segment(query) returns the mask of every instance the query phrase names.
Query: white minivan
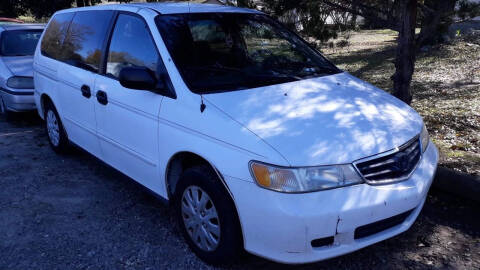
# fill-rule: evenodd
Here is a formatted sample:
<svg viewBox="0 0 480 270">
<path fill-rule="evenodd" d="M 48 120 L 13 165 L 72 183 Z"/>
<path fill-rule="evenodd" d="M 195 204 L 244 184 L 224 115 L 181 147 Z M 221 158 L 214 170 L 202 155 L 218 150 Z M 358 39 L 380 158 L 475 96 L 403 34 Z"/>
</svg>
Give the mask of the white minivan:
<svg viewBox="0 0 480 270">
<path fill-rule="evenodd" d="M 268 16 L 257 11 L 226 6 L 192 4 L 157 3 L 112 5 L 58 11 L 51 19 L 36 50 L 34 62 L 35 99 L 39 114 L 45 120 L 49 141 L 55 151 L 61 152 L 71 143 L 79 146 L 172 203 L 182 231 L 191 249 L 206 262 L 216 265 L 230 261 L 243 250 L 279 262 L 293 264 L 312 262 L 345 254 L 394 236 L 408 229 L 421 211 L 437 167 L 438 153 L 427 132 L 422 119 L 411 107 L 385 92 L 337 68 L 298 36 Z"/>
</svg>

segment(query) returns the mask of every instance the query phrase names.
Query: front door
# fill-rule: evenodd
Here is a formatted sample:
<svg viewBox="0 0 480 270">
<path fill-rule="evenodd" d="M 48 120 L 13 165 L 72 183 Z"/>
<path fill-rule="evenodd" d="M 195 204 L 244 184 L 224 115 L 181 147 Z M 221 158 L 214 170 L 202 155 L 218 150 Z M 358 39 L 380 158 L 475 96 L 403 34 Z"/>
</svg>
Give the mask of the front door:
<svg viewBox="0 0 480 270">
<path fill-rule="evenodd" d="M 154 182 L 158 182 L 158 117 L 163 96 L 148 91 L 128 89 L 122 86 L 118 81 L 120 70 L 124 67 L 136 66 L 149 68 L 154 74 L 158 74 L 163 65 L 147 25 L 143 19 L 135 14 L 125 13 L 119 13 L 113 31 L 108 51 L 105 75 L 97 78 L 95 87 L 96 91 L 96 97 L 95 108 L 97 124 L 97 133 L 99 137 L 104 159 L 107 163 L 148 187 Z"/>
<path fill-rule="evenodd" d="M 62 121 L 64 125 L 70 140 L 96 156 L 101 155 L 99 142 L 96 135 L 95 102 L 95 98 L 93 92 L 95 85 L 95 80 L 100 69 L 103 43 L 113 15 L 113 11 L 82 11 L 75 13 L 63 42 L 62 49 L 58 59 L 63 62 L 59 64 L 57 77 L 59 81 L 59 86 L 58 91 L 60 100 Z"/>
</svg>

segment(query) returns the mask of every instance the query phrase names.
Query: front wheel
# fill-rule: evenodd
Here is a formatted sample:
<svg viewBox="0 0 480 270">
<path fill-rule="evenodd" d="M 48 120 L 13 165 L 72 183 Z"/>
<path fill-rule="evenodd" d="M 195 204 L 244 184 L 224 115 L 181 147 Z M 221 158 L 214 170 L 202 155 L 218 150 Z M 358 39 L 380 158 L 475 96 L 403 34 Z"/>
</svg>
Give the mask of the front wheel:
<svg viewBox="0 0 480 270">
<path fill-rule="evenodd" d="M 183 235 L 191 249 L 196 255 L 208 264 L 216 265 L 225 264 L 234 261 L 242 251 L 242 241 L 240 225 L 236 214 L 236 210 L 232 200 L 221 183 L 208 167 L 202 166 L 187 169 L 182 175 L 180 181 L 177 186 L 175 194 L 175 208 L 179 225 Z"/>
<path fill-rule="evenodd" d="M 47 103 L 45 107 L 45 128 L 48 136 L 49 142 L 53 150 L 58 153 L 63 153 L 67 151 L 69 147 L 69 143 L 67 135 L 63 127 L 63 125 L 57 112 L 53 104 Z"/>
<path fill-rule="evenodd" d="M 2 97 L 0 95 L 0 114 L 5 116 L 5 117 L 8 122 L 11 118 L 11 114 L 12 114 L 7 108 L 4 102 Z"/>
</svg>

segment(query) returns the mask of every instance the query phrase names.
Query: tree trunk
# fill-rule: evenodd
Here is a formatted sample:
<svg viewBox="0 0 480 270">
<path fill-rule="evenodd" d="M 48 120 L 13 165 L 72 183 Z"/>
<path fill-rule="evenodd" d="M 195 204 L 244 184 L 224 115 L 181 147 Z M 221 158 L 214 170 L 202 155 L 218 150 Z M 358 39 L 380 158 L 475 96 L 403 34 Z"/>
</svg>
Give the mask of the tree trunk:
<svg viewBox="0 0 480 270">
<path fill-rule="evenodd" d="M 417 0 L 400 0 L 399 21 L 399 32 L 396 51 L 395 67 L 396 69 L 395 73 L 392 78 L 394 83 L 394 96 L 395 96 L 408 104 L 410 104 L 412 100 L 412 96 L 410 88 L 411 79 L 414 71 L 415 57 L 415 32 L 417 8 Z"/>
<path fill-rule="evenodd" d="M 422 24 L 421 31 L 417 39 L 417 51 L 422 46 L 430 44 L 430 45 L 435 44 L 442 40 L 442 35 L 447 32 L 450 25 L 453 21 L 451 17 L 454 13 L 456 4 L 459 0 L 443 0 L 439 1 L 435 0 L 429 0 L 424 3 L 426 8 L 423 12 Z"/>
<path fill-rule="evenodd" d="M 237 6 L 240 7 L 244 7 L 248 8 L 249 6 L 249 0 L 237 0 Z"/>
<path fill-rule="evenodd" d="M 429 44 L 433 44 L 437 43 L 438 35 L 438 27 L 440 23 L 441 19 L 441 14 L 437 12 L 435 12 L 429 16 L 424 17 L 422 24 L 421 30 L 417 40 L 417 49 L 419 49 L 423 46 Z"/>
<path fill-rule="evenodd" d="M 357 27 L 357 20 L 358 16 L 357 13 L 352 13 L 351 24 L 351 28 L 354 29 Z M 352 9 L 357 12 L 358 12 L 358 1 L 360 0 L 353 0 L 352 3 Z"/>
<path fill-rule="evenodd" d="M 92 6 L 92 1 L 90 0 L 76 0 L 77 7 L 81 7 Z"/>
</svg>

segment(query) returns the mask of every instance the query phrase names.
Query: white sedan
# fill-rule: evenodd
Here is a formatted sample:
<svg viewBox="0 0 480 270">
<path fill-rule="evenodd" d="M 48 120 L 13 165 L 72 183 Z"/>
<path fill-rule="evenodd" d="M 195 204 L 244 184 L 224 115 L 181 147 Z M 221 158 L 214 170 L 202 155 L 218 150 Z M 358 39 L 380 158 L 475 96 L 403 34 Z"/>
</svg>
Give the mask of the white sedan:
<svg viewBox="0 0 480 270">
<path fill-rule="evenodd" d="M 35 24 L 6 24 L 0 26 L 0 113 L 5 113 L 34 110 L 36 108 L 33 94 L 34 90 L 33 77 L 33 56 L 35 49 L 45 25 Z"/>
</svg>

